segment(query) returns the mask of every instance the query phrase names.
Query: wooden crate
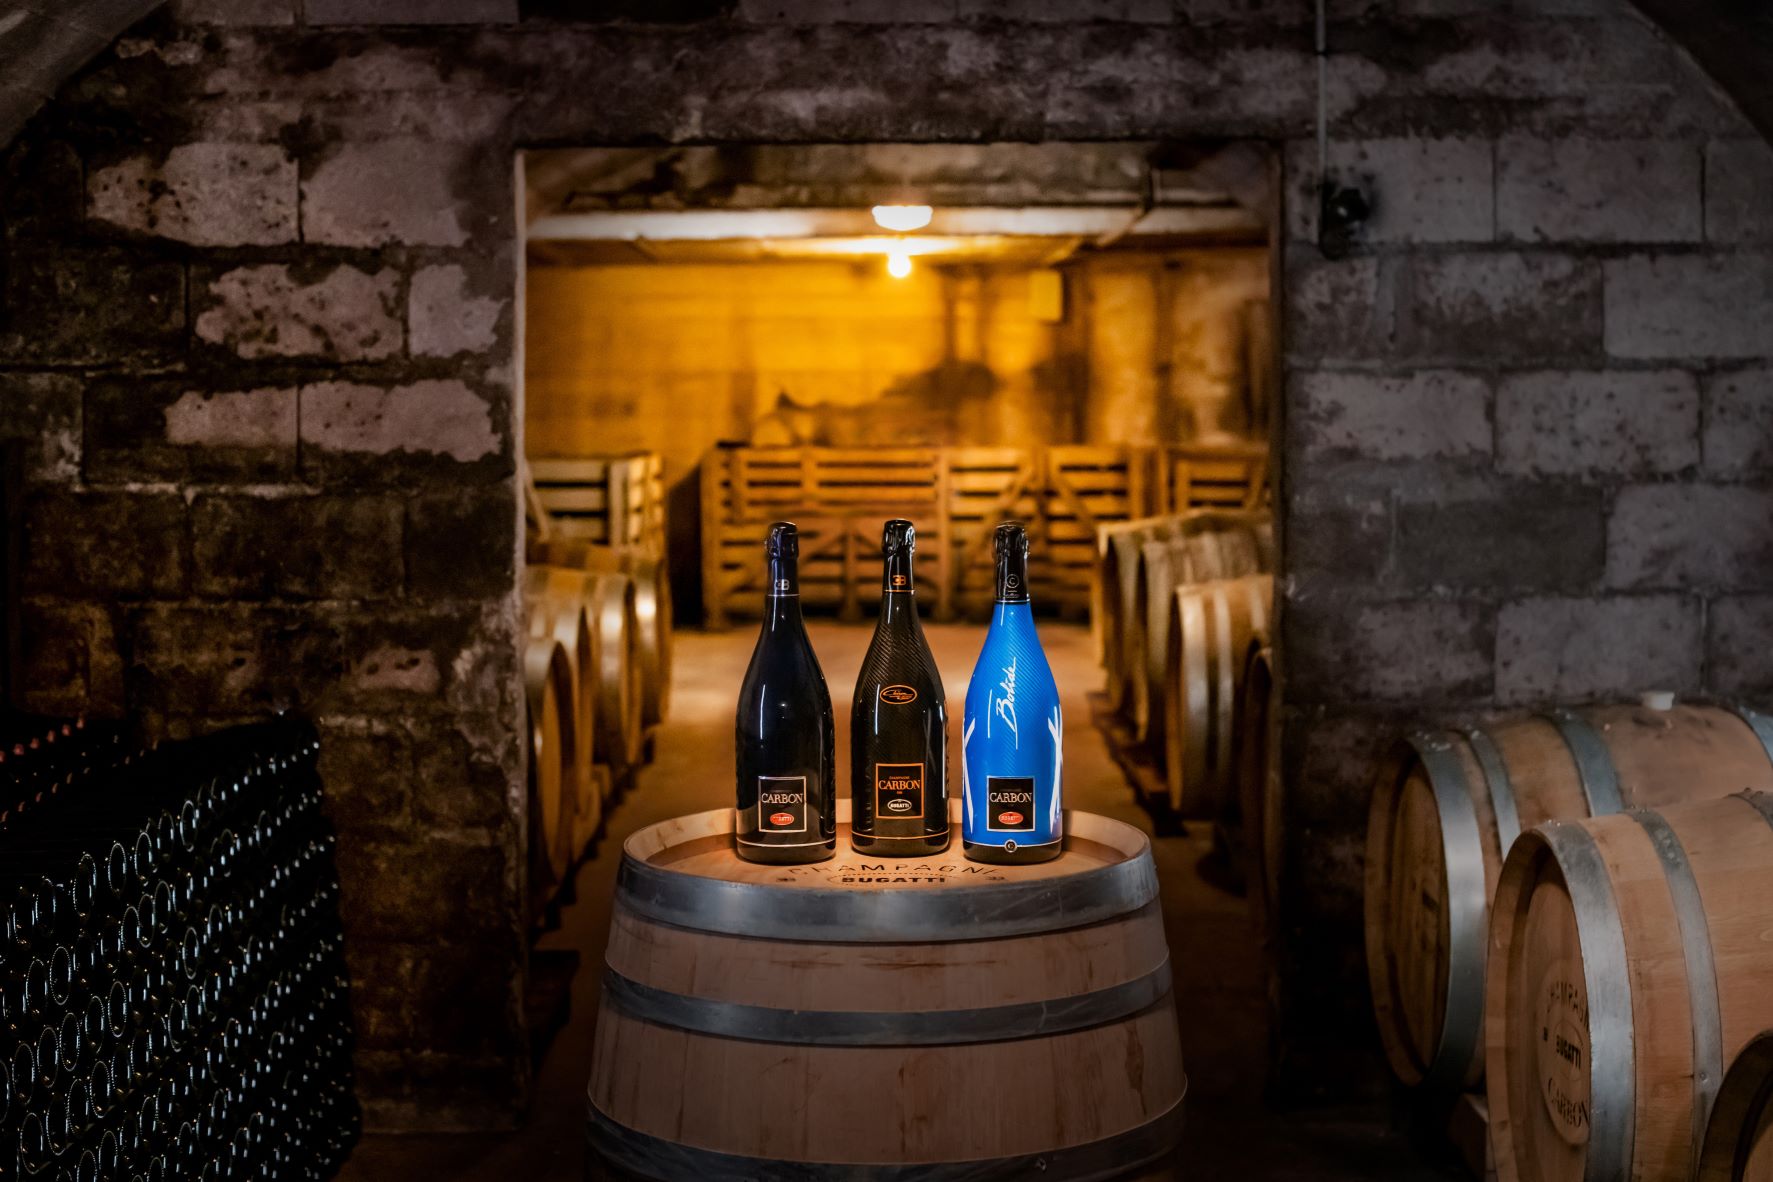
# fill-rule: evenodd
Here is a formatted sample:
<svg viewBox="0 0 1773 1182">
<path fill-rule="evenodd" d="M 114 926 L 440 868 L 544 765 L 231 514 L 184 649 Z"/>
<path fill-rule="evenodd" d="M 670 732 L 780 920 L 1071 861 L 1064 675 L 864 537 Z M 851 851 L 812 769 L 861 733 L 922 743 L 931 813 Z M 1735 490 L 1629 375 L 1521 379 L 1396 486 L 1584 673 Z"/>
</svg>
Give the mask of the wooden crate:
<svg viewBox="0 0 1773 1182">
<path fill-rule="evenodd" d="M 1038 603 L 1078 617 L 1088 611 L 1095 568 L 1097 526 L 1141 516 L 1149 499 L 1150 461 L 1148 448 L 1114 445 L 1062 445 L 1030 452 L 1011 449 L 956 449 L 951 453 L 950 512 L 957 547 L 955 601 L 958 608 L 974 613 L 988 609 L 994 593 L 994 557 L 991 546 L 992 528 L 1000 521 L 1016 518 L 1028 526 L 1030 541 L 1030 578 Z"/>
<path fill-rule="evenodd" d="M 1268 503 L 1268 447 L 1258 442 L 1237 442 L 1224 444 L 1166 445 L 1156 449 L 1155 513 L 1166 515 L 1180 514 L 1194 508 L 1256 508 Z"/>
<path fill-rule="evenodd" d="M 540 506 L 548 513 L 550 525 L 556 536 L 608 545 L 641 546 L 662 554 L 665 543 L 664 493 L 662 460 L 655 452 L 613 456 L 535 457 L 527 462 Z"/>
<path fill-rule="evenodd" d="M 857 617 L 877 593 L 880 522 L 894 516 L 913 519 L 919 530 L 919 583 L 936 619 L 988 610 L 993 593 L 992 529 L 1000 520 L 1021 519 L 1030 532 L 1031 570 L 1038 605 L 1080 616 L 1089 608 L 1097 526 L 1147 513 L 1152 476 L 1149 448 L 1081 445 L 1033 450 L 1002 448 L 718 448 L 705 459 L 702 474 L 704 598 L 711 627 L 722 627 L 734 616 L 754 617 L 761 609 L 764 577 L 761 543 L 769 522 L 787 517 L 802 527 L 801 580 L 803 605 Z"/>
<path fill-rule="evenodd" d="M 723 627 L 735 616 L 754 618 L 762 609 L 765 574 L 762 544 L 771 521 L 792 519 L 801 531 L 800 580 L 803 607 L 836 609 L 847 618 L 860 617 L 863 603 L 878 594 L 880 533 L 883 520 L 897 516 L 914 520 L 919 530 L 919 580 L 939 619 L 948 614 L 948 570 L 945 522 L 940 511 L 944 467 L 940 448 L 861 449 L 722 446 L 704 457 L 701 478 L 704 601 L 710 627 Z"/>
</svg>

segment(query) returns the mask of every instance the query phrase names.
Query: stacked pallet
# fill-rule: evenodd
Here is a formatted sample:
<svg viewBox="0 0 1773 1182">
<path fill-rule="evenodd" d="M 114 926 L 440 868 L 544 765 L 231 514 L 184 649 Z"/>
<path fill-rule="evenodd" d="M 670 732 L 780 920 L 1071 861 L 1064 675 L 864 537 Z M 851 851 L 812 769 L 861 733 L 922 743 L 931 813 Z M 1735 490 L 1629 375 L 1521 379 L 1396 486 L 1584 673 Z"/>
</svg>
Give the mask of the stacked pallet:
<svg viewBox="0 0 1773 1182">
<path fill-rule="evenodd" d="M 916 521 L 920 535 L 920 583 L 935 619 L 987 612 L 992 594 L 991 528 L 1004 519 L 1025 521 L 1031 540 L 1031 576 L 1043 606 L 1081 615 L 1088 609 L 1095 582 L 1095 538 L 1100 527 L 1138 517 L 1152 501 L 1153 449 L 1115 445 L 1072 445 L 1043 448 L 878 448 L 874 449 L 721 447 L 705 458 L 702 474 L 703 591 L 710 626 L 723 627 L 736 615 L 755 615 L 761 605 L 763 572 L 758 547 L 770 521 L 789 517 L 800 527 L 802 604 L 856 619 L 877 593 L 879 524 L 884 518 L 903 517 Z"/>
</svg>

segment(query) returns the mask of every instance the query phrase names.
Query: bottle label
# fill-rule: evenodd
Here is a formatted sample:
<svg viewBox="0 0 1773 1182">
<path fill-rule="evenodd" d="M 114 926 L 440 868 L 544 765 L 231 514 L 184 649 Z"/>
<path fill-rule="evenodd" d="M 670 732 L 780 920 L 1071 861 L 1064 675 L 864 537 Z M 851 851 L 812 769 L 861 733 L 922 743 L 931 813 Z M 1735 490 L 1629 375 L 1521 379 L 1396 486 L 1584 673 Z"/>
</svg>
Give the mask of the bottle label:
<svg viewBox="0 0 1773 1182">
<path fill-rule="evenodd" d="M 918 696 L 916 689 L 908 685 L 896 684 L 882 687 L 879 692 L 879 697 L 883 702 L 891 704 L 908 704 L 916 701 Z"/>
<path fill-rule="evenodd" d="M 758 776 L 757 831 L 759 835 L 801 833 L 807 830 L 807 785 L 805 776 Z"/>
<path fill-rule="evenodd" d="M 877 820 L 895 818 L 922 818 L 924 811 L 925 764 L 920 763 L 876 764 L 876 788 L 875 813 Z"/>
<path fill-rule="evenodd" d="M 987 776 L 987 829 L 994 831 L 1028 832 L 1035 830 L 1035 786 L 1033 777 L 1003 777 Z"/>
</svg>

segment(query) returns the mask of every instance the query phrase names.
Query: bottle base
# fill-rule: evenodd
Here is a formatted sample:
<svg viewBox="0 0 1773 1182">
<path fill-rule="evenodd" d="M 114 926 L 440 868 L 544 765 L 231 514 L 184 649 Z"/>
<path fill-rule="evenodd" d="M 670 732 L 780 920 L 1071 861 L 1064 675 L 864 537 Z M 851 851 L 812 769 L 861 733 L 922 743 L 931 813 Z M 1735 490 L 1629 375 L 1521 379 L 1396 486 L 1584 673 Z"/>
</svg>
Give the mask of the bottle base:
<svg viewBox="0 0 1773 1182">
<path fill-rule="evenodd" d="M 945 852 L 951 844 L 951 835 L 947 833 L 922 839 L 883 838 L 852 832 L 851 845 L 855 851 L 873 856 L 892 858 L 913 858 L 933 856 Z"/>
<path fill-rule="evenodd" d="M 832 860 L 836 853 L 836 842 L 834 837 L 830 843 L 810 846 L 777 847 L 735 842 L 734 850 L 740 860 L 756 864 L 771 865 L 794 865 L 813 864 Z"/>
<path fill-rule="evenodd" d="M 1062 851 L 1062 842 L 1057 841 L 1035 846 L 1020 846 L 1012 851 L 1002 846 L 971 842 L 963 838 L 963 852 L 967 859 L 983 863 L 1006 865 L 1036 864 L 1052 860 L 1058 857 Z"/>
</svg>

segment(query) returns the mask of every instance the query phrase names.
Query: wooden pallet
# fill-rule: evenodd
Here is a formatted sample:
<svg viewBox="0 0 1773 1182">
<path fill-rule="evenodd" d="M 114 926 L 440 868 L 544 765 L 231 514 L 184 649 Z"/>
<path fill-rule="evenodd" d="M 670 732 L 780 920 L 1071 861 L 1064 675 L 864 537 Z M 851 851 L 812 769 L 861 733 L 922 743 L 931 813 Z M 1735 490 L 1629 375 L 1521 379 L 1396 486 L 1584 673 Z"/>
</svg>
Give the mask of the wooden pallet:
<svg viewBox="0 0 1773 1182">
<path fill-rule="evenodd" d="M 1041 605 L 1081 616 L 1089 609 L 1098 526 L 1142 515 L 1150 498 L 1151 464 L 1149 448 L 1076 445 L 1033 450 L 1004 448 L 885 448 L 869 449 L 721 447 L 703 460 L 702 493 L 704 599 L 711 627 L 760 611 L 764 577 L 760 546 L 770 520 L 789 518 L 801 527 L 801 594 L 804 605 L 856 618 L 877 593 L 879 529 L 884 518 L 903 517 L 916 521 L 919 533 L 919 582 L 937 620 L 988 610 L 993 591 L 992 529 L 998 522 L 1014 518 L 1028 525 L 1031 547 L 1031 574 Z"/>
<path fill-rule="evenodd" d="M 1267 445 L 1250 441 L 1212 445 L 1167 445 L 1156 450 L 1155 460 L 1157 464 L 1154 511 L 1161 515 L 1179 514 L 1193 508 L 1257 508 L 1269 502 Z"/>
<path fill-rule="evenodd" d="M 664 493 L 662 460 L 655 452 L 615 456 L 533 457 L 527 463 L 539 507 L 546 513 L 553 536 L 610 545 L 640 546 L 662 553 L 665 541 Z"/>
</svg>

